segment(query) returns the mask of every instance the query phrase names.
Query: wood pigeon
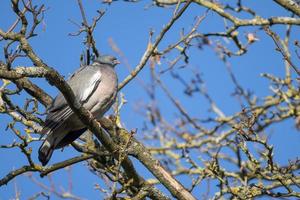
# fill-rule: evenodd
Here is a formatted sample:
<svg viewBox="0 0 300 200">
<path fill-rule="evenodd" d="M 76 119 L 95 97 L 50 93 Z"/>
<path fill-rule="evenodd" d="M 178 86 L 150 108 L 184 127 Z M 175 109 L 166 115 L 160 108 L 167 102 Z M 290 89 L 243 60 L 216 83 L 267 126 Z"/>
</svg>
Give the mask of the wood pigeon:
<svg viewBox="0 0 300 200">
<path fill-rule="evenodd" d="M 117 76 L 114 70 L 115 66 L 120 63 L 115 57 L 108 55 L 104 55 L 97 58 L 91 65 L 83 66 L 74 73 L 67 82 L 74 92 L 75 96 L 85 109 L 89 110 L 96 119 L 100 119 L 104 114 L 113 104 L 117 96 L 118 84 Z M 54 100 L 52 104 L 48 109 L 45 124 L 41 132 L 41 134 L 47 136 L 39 149 L 39 159 L 44 167 L 50 159 L 54 149 L 62 148 L 75 140 L 88 129 L 86 127 L 71 109 L 61 92 Z"/>
</svg>

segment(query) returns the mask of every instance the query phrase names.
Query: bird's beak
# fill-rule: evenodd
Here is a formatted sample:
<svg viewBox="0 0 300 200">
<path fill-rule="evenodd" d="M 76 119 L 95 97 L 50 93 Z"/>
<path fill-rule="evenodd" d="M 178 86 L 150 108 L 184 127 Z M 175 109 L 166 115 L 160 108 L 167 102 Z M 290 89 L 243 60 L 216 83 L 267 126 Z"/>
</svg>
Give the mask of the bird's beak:
<svg viewBox="0 0 300 200">
<path fill-rule="evenodd" d="M 119 60 L 115 60 L 114 63 L 116 65 L 121 63 Z"/>
</svg>

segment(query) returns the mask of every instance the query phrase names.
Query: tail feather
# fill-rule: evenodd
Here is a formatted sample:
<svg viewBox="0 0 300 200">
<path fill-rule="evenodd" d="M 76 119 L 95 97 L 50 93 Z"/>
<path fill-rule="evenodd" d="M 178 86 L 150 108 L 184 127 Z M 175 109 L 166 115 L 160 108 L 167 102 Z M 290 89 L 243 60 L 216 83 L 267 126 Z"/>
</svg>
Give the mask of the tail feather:
<svg viewBox="0 0 300 200">
<path fill-rule="evenodd" d="M 54 150 L 57 149 L 61 148 L 69 144 L 78 138 L 86 129 L 85 127 L 73 130 L 73 128 L 69 120 L 74 123 L 75 121 L 76 123 L 76 118 L 71 118 L 69 117 L 73 114 L 67 110 L 65 112 L 60 114 L 64 117 L 58 116 L 54 119 L 52 119 L 52 117 L 46 119 L 46 124 L 41 132 L 42 136 L 46 136 L 44 141 L 39 149 L 39 154 L 38 158 L 44 167 L 49 161 L 52 155 Z"/>
<path fill-rule="evenodd" d="M 42 137 L 46 135 L 44 142 L 42 144 L 39 149 L 39 155 L 38 157 L 43 166 L 45 166 L 49 161 L 53 153 L 53 152 L 58 144 L 67 133 L 67 132 L 64 131 L 66 127 L 65 121 L 64 120 L 60 120 L 62 121 L 50 123 L 48 122 L 46 120 L 46 125 L 41 132 L 42 136 L 40 137 Z M 50 128 L 48 125 L 50 124 Z"/>
<path fill-rule="evenodd" d="M 38 155 L 39 160 L 42 164 L 44 166 L 48 163 L 51 157 L 54 150 L 54 148 L 47 139 L 43 142 L 43 143 L 39 149 L 39 157 Z"/>
<path fill-rule="evenodd" d="M 68 145 L 70 144 L 82 135 L 87 129 L 88 128 L 81 128 L 83 129 L 75 130 L 71 131 L 66 134 L 64 138 L 63 137 L 55 147 L 54 149 L 58 149 Z"/>
</svg>

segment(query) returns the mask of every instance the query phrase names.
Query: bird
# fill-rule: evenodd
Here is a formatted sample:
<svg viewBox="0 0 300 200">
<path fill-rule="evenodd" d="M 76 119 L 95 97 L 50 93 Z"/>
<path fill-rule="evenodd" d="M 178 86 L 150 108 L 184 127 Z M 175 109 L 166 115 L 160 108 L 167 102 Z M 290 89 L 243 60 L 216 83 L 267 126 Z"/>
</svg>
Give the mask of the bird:
<svg viewBox="0 0 300 200">
<path fill-rule="evenodd" d="M 114 67 L 120 63 L 114 56 L 108 55 L 102 55 L 95 59 L 93 63 L 89 65 L 84 65 L 74 72 L 67 81 L 77 99 L 83 107 L 92 113 L 95 119 L 100 119 L 113 104 L 116 98 L 118 89 L 118 79 Z M 45 138 L 39 149 L 38 157 L 43 166 L 47 165 L 55 149 L 62 148 L 70 144 L 86 131 L 87 127 L 83 124 L 74 112 L 72 111 L 62 93 L 59 93 L 53 101 L 51 105 L 47 110 L 46 120 L 41 132 L 42 137 L 45 136 Z"/>
</svg>

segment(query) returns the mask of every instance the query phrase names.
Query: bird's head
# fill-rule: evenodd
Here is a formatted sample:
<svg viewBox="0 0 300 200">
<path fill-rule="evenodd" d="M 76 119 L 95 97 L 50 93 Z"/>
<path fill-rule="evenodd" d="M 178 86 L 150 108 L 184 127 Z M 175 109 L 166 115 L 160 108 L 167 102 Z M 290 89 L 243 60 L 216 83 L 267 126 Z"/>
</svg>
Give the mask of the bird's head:
<svg viewBox="0 0 300 200">
<path fill-rule="evenodd" d="M 111 66 L 114 67 L 118 64 L 120 64 L 120 63 L 114 56 L 108 55 L 102 55 L 100 56 L 94 61 L 100 64 L 106 64 Z"/>
</svg>

